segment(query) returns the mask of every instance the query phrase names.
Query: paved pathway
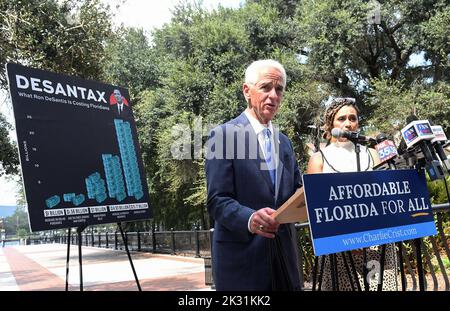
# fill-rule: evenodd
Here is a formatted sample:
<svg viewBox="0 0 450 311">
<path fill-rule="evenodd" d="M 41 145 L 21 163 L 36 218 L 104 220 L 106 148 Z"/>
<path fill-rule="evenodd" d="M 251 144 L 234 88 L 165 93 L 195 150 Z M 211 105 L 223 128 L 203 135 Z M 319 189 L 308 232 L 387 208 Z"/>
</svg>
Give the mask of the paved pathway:
<svg viewBox="0 0 450 311">
<path fill-rule="evenodd" d="M 13 246 L 0 248 L 0 291 L 61 291 L 65 290 L 67 246 L 60 244 L 41 244 L 43 245 Z M 176 291 L 187 291 L 210 290 L 210 287 L 205 285 L 204 261 L 200 258 L 185 257 L 136 252 L 130 253 L 143 291 L 169 290 Z M 83 290 L 88 291 L 137 291 L 137 287 L 126 252 L 116 250 L 83 246 L 82 250 L 83 270 Z M 70 252 L 69 290 L 75 291 L 79 290 L 79 279 L 78 246 L 72 246 Z"/>
</svg>

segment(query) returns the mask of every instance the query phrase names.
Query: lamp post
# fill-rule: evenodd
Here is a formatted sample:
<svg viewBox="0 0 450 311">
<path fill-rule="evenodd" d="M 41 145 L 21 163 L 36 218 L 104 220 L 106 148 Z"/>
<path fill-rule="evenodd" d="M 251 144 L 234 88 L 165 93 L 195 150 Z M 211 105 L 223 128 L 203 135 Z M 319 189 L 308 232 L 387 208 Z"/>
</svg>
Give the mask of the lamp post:
<svg viewBox="0 0 450 311">
<path fill-rule="evenodd" d="M 0 217 L 0 240 L 5 240 L 6 236 L 5 237 L 4 221 L 3 217 Z"/>
<path fill-rule="evenodd" d="M 4 220 L 1 216 L 0 219 L 0 239 L 2 242 L 2 247 L 4 246 L 4 242 L 6 238 L 5 233 L 4 224 Z"/>
</svg>

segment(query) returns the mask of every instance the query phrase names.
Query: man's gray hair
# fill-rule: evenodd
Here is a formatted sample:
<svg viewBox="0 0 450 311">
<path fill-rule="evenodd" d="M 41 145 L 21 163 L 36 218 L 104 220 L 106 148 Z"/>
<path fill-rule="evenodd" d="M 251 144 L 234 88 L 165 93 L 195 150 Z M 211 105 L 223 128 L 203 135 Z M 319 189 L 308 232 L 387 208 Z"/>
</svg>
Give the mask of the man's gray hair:
<svg viewBox="0 0 450 311">
<path fill-rule="evenodd" d="M 262 69 L 269 68 L 275 68 L 281 72 L 283 81 L 282 80 L 283 87 L 285 87 L 287 78 L 285 69 L 284 68 L 278 61 L 270 59 L 266 59 L 262 60 L 259 60 L 255 61 L 248 66 L 245 72 L 245 83 L 254 85 L 257 81 L 260 73 Z"/>
</svg>

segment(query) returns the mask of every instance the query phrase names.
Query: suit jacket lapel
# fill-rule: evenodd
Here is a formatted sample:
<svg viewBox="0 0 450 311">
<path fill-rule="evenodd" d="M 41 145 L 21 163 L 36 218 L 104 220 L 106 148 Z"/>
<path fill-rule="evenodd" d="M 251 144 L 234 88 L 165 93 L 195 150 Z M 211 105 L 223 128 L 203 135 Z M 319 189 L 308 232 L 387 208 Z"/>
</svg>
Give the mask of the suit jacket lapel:
<svg viewBox="0 0 450 311">
<path fill-rule="evenodd" d="M 236 126 L 238 126 L 240 131 L 248 130 L 249 136 L 245 138 L 245 143 L 248 149 L 251 140 L 255 139 L 258 146 L 258 151 L 256 159 L 249 159 L 260 173 L 262 177 L 265 181 L 272 194 L 275 195 L 275 190 L 272 183 L 268 170 L 262 168 L 266 167 L 265 160 L 262 156 L 263 155 L 262 151 L 262 147 L 260 145 L 255 132 L 251 126 L 251 124 L 243 112 L 236 120 L 237 121 Z"/>
</svg>

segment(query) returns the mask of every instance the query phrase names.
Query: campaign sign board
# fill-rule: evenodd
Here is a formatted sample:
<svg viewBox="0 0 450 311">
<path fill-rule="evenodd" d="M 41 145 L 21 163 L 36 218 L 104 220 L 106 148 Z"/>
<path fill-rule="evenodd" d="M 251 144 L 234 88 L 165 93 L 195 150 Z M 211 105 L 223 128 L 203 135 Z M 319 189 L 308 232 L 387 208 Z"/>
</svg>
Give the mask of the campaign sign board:
<svg viewBox="0 0 450 311">
<path fill-rule="evenodd" d="M 148 188 L 142 162 L 135 123 L 128 91 L 124 88 L 12 64 L 7 64 L 7 70 L 11 97 L 13 106 L 21 165 L 31 230 L 36 231 L 147 219 L 152 217 L 152 211 L 149 205 Z"/>
<path fill-rule="evenodd" d="M 426 178 L 415 170 L 374 171 L 366 172 L 330 174 L 308 174 L 303 176 L 305 195 L 314 251 L 317 256 L 418 238 L 437 234 L 425 179 Z"/>
</svg>

